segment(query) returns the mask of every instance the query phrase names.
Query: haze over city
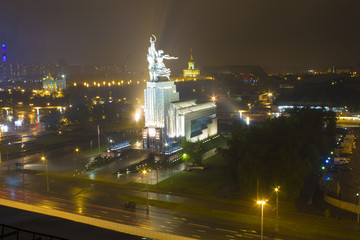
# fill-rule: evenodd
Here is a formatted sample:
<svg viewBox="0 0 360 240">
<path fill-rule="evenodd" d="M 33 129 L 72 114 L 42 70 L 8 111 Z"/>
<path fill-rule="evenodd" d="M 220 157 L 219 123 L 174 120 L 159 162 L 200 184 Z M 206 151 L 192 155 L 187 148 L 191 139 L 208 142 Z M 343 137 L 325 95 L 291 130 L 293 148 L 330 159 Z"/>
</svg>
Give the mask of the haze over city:
<svg viewBox="0 0 360 240">
<path fill-rule="evenodd" d="M 0 239 L 106 239 L 153 240 L 228 239 L 279 240 L 360 239 L 360 59 L 358 1 L 204 0 L 131 0 L 69 0 L 59 1 L 37 0 L 0 0 Z"/>
<path fill-rule="evenodd" d="M 360 33 L 356 31 L 360 17 L 357 12 L 360 3 L 356 0 L 336 1 L 297 1 L 268 0 L 246 1 L 216 1 L 212 0 L 188 1 L 170 1 L 166 0 L 148 1 L 99 1 L 87 0 L 50 2 L 37 0 L 33 1 L 3 0 L 1 4 L 0 25 L 0 32 L 7 43 L 9 62 L 54 63 L 63 58 L 68 64 L 121 64 L 127 56 L 138 50 L 127 62 L 131 68 L 138 71 L 146 66 L 145 54 L 148 42 L 146 40 L 150 34 L 158 35 L 160 49 L 166 49 L 172 54 L 179 57 L 179 61 L 168 64 L 175 70 L 182 69 L 178 66 L 185 64 L 189 56 L 189 49 L 192 48 L 198 62 L 201 66 L 218 65 L 259 65 L 266 69 L 285 70 L 295 67 L 327 66 L 338 65 L 344 66 L 359 64 L 360 47 L 357 43 Z"/>
</svg>

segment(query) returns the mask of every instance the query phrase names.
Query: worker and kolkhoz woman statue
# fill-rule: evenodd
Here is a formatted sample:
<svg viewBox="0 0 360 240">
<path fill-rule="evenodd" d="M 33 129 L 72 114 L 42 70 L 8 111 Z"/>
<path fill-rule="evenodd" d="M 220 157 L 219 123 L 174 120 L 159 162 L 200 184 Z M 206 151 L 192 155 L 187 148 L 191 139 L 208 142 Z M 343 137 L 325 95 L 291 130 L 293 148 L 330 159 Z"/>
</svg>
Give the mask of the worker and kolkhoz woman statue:
<svg viewBox="0 0 360 240">
<path fill-rule="evenodd" d="M 156 38 L 153 34 L 150 38 L 150 46 L 148 49 L 147 59 L 149 63 L 149 67 L 150 81 L 152 82 L 156 82 L 160 80 L 160 77 L 166 77 L 169 81 L 170 79 L 170 73 L 171 73 L 170 69 L 165 67 L 165 65 L 163 61 L 165 59 L 177 59 L 177 57 L 172 57 L 168 55 L 164 55 L 164 50 L 158 50 L 157 52 L 155 46 Z"/>
</svg>

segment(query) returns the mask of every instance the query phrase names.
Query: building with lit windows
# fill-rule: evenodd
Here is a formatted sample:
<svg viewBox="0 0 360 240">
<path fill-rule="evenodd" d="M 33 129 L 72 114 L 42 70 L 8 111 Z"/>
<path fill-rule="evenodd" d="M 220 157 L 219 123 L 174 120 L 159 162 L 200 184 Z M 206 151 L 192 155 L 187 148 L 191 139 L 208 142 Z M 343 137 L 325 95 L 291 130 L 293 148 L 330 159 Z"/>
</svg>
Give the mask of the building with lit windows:
<svg viewBox="0 0 360 240">
<path fill-rule="evenodd" d="M 53 92 L 58 92 L 62 91 L 66 89 L 66 82 L 65 77 L 63 74 L 61 79 L 55 79 L 51 76 L 50 72 L 44 79 L 43 77 L 43 89 L 44 91 Z"/>
</svg>

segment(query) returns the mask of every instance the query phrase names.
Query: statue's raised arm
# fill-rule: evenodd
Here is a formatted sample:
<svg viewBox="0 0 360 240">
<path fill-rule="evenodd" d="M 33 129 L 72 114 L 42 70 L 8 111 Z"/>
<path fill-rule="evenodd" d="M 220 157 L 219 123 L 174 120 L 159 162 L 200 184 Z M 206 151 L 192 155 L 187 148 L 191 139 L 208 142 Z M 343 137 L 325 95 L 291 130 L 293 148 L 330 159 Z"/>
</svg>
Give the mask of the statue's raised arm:
<svg viewBox="0 0 360 240">
<path fill-rule="evenodd" d="M 155 47 L 156 38 L 153 34 L 150 38 L 150 46 L 148 49 L 147 59 L 149 63 L 148 68 L 149 69 L 150 81 L 155 81 L 155 69 L 156 59 L 157 53 Z"/>
<path fill-rule="evenodd" d="M 178 57 L 173 57 L 168 55 L 164 55 L 163 58 L 166 59 L 178 59 Z"/>
<path fill-rule="evenodd" d="M 152 35 L 150 38 L 150 43 L 149 54 L 151 50 L 151 53 L 155 58 L 157 54 L 155 46 L 156 38 L 156 36 Z"/>
</svg>

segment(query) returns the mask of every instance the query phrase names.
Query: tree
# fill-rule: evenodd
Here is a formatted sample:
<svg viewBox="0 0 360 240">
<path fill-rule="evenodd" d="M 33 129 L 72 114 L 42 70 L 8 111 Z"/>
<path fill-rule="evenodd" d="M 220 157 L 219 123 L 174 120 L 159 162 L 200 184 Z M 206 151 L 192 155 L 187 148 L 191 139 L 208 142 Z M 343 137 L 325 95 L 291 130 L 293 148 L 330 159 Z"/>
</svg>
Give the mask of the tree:
<svg viewBox="0 0 360 240">
<path fill-rule="evenodd" d="M 304 183 L 304 179 L 311 173 L 316 173 L 320 167 L 321 161 L 321 157 L 328 153 L 333 145 L 335 120 L 334 114 L 320 110 L 306 109 L 295 109 L 289 113 L 290 117 L 282 117 L 261 122 L 258 126 L 251 127 L 243 125 L 236 126 L 233 131 L 231 139 L 229 139 L 227 148 L 221 151 L 227 163 L 227 173 L 230 177 L 231 184 L 243 193 L 252 193 L 256 188 L 256 183 L 259 178 L 261 189 L 272 189 L 273 186 L 280 185 L 288 195 L 289 198 L 297 198 Z"/>
<path fill-rule="evenodd" d="M 84 104 L 81 104 L 73 106 L 69 108 L 68 107 L 65 113 L 66 118 L 68 118 L 70 122 L 80 125 L 82 127 L 83 127 L 88 123 L 89 117 L 89 111 L 86 105 Z"/>
<path fill-rule="evenodd" d="M 205 152 L 200 141 L 195 143 L 184 140 L 183 140 L 181 145 L 182 145 L 183 150 L 182 151 L 182 158 L 184 162 L 189 162 L 193 164 L 194 165 L 202 165 L 202 162 L 203 156 Z"/>
<path fill-rule="evenodd" d="M 58 130 L 60 126 L 60 123 L 62 119 L 62 116 L 60 112 L 56 111 L 52 111 L 52 112 L 42 117 L 41 121 L 45 126 L 46 130 Z"/>
</svg>

